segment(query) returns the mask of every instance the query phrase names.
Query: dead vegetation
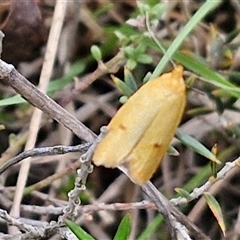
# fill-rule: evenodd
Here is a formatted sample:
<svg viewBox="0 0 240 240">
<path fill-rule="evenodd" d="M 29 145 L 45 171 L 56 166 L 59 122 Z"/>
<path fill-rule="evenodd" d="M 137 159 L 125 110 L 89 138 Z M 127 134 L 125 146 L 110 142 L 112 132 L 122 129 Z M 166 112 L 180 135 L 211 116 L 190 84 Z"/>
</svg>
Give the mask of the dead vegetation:
<svg viewBox="0 0 240 240">
<path fill-rule="evenodd" d="M 57 102 L 74 117 L 98 136 L 101 126 L 106 125 L 116 112 L 120 105 L 118 100 L 121 95 L 110 78 L 111 73 L 123 79 L 125 65 L 136 64 L 132 72 L 139 86 L 147 72 L 152 72 L 162 56 L 156 49 L 156 45 L 148 43 L 144 35 L 146 28 L 145 23 L 135 1 L 72 1 L 60 4 L 58 10 L 55 1 L 32 0 L 18 1 L 5 0 L 0 2 L 0 28 L 5 35 L 1 60 L 14 65 L 22 75 Z M 0 175 L 0 210 L 6 210 L 9 215 L 0 215 L 0 239 L 32 239 L 61 239 L 61 236 L 70 239 L 56 229 L 51 229 L 49 222 L 57 221 L 68 201 L 68 192 L 73 188 L 77 170 L 80 164 L 78 160 L 81 151 L 60 155 L 39 156 L 32 158 L 28 158 L 20 164 L 16 164 Z M 120 221 L 128 212 L 132 218 L 130 239 L 170 239 L 166 224 L 161 220 L 151 200 L 119 170 L 95 167 L 86 182 L 86 190 L 81 193 L 81 204 L 78 208 L 78 217 L 74 220 L 96 239 L 113 239 Z M 227 161 L 233 162 L 239 155 L 239 99 L 227 94 L 220 88 L 210 84 L 185 66 L 188 71 L 185 75 L 194 78 L 194 83 L 189 87 L 187 106 L 180 128 L 184 132 L 192 136 L 210 149 L 217 143 L 217 156 L 222 162 L 221 169 Z M 93 135 L 87 133 L 80 137 L 50 117 L 19 98 L 11 98 L 16 92 L 6 83 L 0 81 L 0 150 L 1 154 L 0 166 L 23 151 L 41 147 L 72 146 L 94 141 Z M 204 61 L 211 70 L 220 74 L 237 86 L 239 85 L 239 41 L 240 7 L 238 1 L 223 1 L 223 2 L 201 22 L 185 40 L 181 48 L 182 52 L 192 53 L 196 62 Z M 208 189 L 221 206 L 226 227 L 226 237 L 222 233 L 217 221 L 209 209 L 203 196 L 187 204 L 181 210 L 201 231 L 212 239 L 239 239 L 239 168 L 233 168 L 226 176 Z M 151 180 L 155 186 L 169 199 L 176 197 L 175 188 L 182 188 L 190 192 L 205 183 L 211 175 L 210 161 L 175 140 L 173 144 L 180 153 L 177 157 L 166 155 L 162 165 Z M 152 29 L 158 40 L 167 46 L 174 40 L 184 26 L 201 5 L 200 1 L 166 1 L 166 10 L 152 25 Z M 101 50 L 102 58 L 98 63 L 92 56 L 90 51 L 91 45 L 98 45 Z M 133 50 L 137 48 L 144 40 L 147 44 L 133 56 Z M 120 49 L 132 46 L 130 54 L 123 54 Z M 43 237 L 36 229 L 44 228 Z M 144 59 L 134 58 L 137 54 Z M 152 61 L 148 61 L 148 55 Z"/>
</svg>

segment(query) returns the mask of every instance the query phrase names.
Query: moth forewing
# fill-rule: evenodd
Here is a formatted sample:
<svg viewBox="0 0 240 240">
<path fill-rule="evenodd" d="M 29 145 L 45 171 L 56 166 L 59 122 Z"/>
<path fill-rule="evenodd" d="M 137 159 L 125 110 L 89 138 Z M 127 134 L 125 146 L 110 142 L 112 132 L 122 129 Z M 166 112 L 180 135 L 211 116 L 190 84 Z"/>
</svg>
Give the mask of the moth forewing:
<svg viewBox="0 0 240 240">
<path fill-rule="evenodd" d="M 168 147 L 176 129 L 181 119 L 185 104 L 185 97 L 186 99 L 184 79 L 182 78 L 183 70 L 182 66 L 178 66 L 171 72 L 165 74 L 149 82 L 143 86 L 120 108 L 107 127 L 108 133 L 98 145 L 93 156 L 93 162 L 97 165 L 102 165 L 106 167 L 114 167 L 123 166 L 131 179 L 138 184 L 142 184 L 148 180 L 155 171 L 159 164 Z"/>
<path fill-rule="evenodd" d="M 185 104 L 185 98 L 174 98 L 176 97 L 167 99 L 170 101 L 160 110 L 164 113 L 163 117 L 157 114 L 142 137 L 137 144 L 133 149 L 131 153 L 126 159 L 126 163 L 128 166 L 129 175 L 133 181 L 139 184 L 143 184 L 149 180 L 154 173 L 158 167 L 164 155 L 167 150 L 174 135 L 174 133 L 181 119 L 182 114 Z M 159 137 L 157 138 L 151 137 L 155 135 Z M 138 163 L 141 162 L 141 164 Z"/>
</svg>

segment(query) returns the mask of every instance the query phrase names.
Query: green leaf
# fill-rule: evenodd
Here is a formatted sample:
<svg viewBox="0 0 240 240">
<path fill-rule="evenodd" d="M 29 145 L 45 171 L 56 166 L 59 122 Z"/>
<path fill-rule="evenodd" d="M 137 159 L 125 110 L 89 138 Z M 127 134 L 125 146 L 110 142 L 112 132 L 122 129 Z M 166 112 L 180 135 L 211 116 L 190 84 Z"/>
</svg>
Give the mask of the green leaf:
<svg viewBox="0 0 240 240">
<path fill-rule="evenodd" d="M 133 93 L 132 89 L 124 82 L 118 78 L 113 75 L 111 75 L 111 77 L 116 86 L 122 91 L 124 95 L 128 97 L 132 95 Z"/>
<path fill-rule="evenodd" d="M 167 153 L 172 156 L 179 156 L 179 152 L 177 151 L 178 150 L 173 147 L 174 146 L 169 146 L 167 150 Z"/>
<path fill-rule="evenodd" d="M 151 74 L 152 73 L 148 72 L 143 79 L 143 81 L 141 82 L 145 83 L 149 81 L 151 77 Z"/>
<path fill-rule="evenodd" d="M 128 59 L 126 64 L 127 68 L 132 70 L 133 69 L 137 66 L 137 62 L 133 59 Z"/>
<path fill-rule="evenodd" d="M 174 190 L 182 197 L 186 198 L 187 199 L 188 199 L 190 195 L 189 192 L 181 188 L 175 188 Z"/>
<path fill-rule="evenodd" d="M 146 12 L 150 11 L 151 8 L 150 7 L 148 4 L 140 2 L 141 1 L 137 1 L 137 6 L 140 11 L 140 12 L 143 16 L 145 13 Z"/>
<path fill-rule="evenodd" d="M 70 229 L 77 237 L 78 239 L 83 240 L 96 240 L 93 237 L 86 232 L 79 226 L 73 222 L 69 220 L 66 220 L 66 224 Z"/>
<path fill-rule="evenodd" d="M 174 59 L 179 62 L 183 65 L 190 70 L 206 79 L 206 81 L 224 90 L 230 95 L 235 97 L 240 98 L 240 88 L 237 87 L 219 74 L 212 70 L 207 66 L 196 59 L 192 53 L 188 52 L 182 53 L 184 52 L 178 52 L 174 54 Z"/>
<path fill-rule="evenodd" d="M 126 103 L 129 98 L 126 96 L 122 96 L 119 98 L 119 102 L 123 104 Z"/>
<path fill-rule="evenodd" d="M 211 169 L 212 175 L 215 179 L 217 176 L 217 163 L 212 161 L 211 162 Z"/>
<path fill-rule="evenodd" d="M 25 98 L 24 100 L 20 95 L 14 95 L 14 96 L 4 99 L 0 100 L 0 104 L 1 108 L 3 106 L 7 106 L 11 105 L 18 104 L 26 102 Z"/>
<path fill-rule="evenodd" d="M 177 129 L 176 133 L 175 133 L 178 138 L 182 143 L 196 152 L 201 155 L 205 157 L 210 160 L 219 164 L 221 163 L 211 151 L 209 150 L 202 144 L 198 141 L 192 137 L 184 133 L 178 129 Z"/>
<path fill-rule="evenodd" d="M 157 4 L 151 7 L 149 13 L 150 17 L 156 19 L 156 20 L 160 18 L 160 17 L 164 12 L 165 11 L 167 10 L 166 4 L 160 3 L 157 1 Z M 152 2 L 153 2 L 153 0 L 149 1 Z"/>
<path fill-rule="evenodd" d="M 146 64 L 150 64 L 152 61 L 152 57 L 149 56 L 145 54 L 139 54 L 137 57 L 137 61 L 140 63 Z"/>
<path fill-rule="evenodd" d="M 92 45 L 90 50 L 91 50 L 92 55 L 97 62 L 98 62 L 102 59 L 102 55 L 101 51 L 99 47 L 95 45 Z"/>
<path fill-rule="evenodd" d="M 206 192 L 203 194 L 206 201 L 213 214 L 217 220 L 218 223 L 225 237 L 225 233 L 226 229 L 222 212 L 221 208 L 219 204 L 215 198 L 214 197 L 214 196 L 207 192 Z"/>
<path fill-rule="evenodd" d="M 114 238 L 114 240 L 127 240 L 129 236 L 131 228 L 131 220 L 129 215 L 126 215 L 122 220 L 120 224 L 119 225 L 117 232 Z"/>
<path fill-rule="evenodd" d="M 128 46 L 124 48 L 124 51 L 127 56 L 131 57 L 131 58 L 135 56 L 136 51 L 132 46 Z"/>
<path fill-rule="evenodd" d="M 135 90 L 136 92 L 138 88 L 134 77 L 130 71 L 126 68 L 124 68 L 124 80 L 127 85 L 133 92 L 134 94 Z"/>
</svg>

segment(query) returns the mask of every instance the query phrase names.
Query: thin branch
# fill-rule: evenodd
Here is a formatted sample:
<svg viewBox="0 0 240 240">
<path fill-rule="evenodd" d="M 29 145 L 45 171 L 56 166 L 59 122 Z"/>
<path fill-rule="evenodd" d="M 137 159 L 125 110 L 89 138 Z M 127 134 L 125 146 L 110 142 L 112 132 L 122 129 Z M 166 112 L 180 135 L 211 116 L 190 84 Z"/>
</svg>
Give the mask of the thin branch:
<svg viewBox="0 0 240 240">
<path fill-rule="evenodd" d="M 76 85 L 74 89 L 69 96 L 66 97 L 61 99 L 60 103 L 63 107 L 64 106 L 74 99 L 77 96 L 91 84 L 103 75 L 109 73 L 114 73 L 118 71 L 120 67 L 121 67 L 125 64 L 126 60 L 123 51 L 119 51 L 116 56 L 115 56 L 107 62 L 99 64 L 96 70 L 93 72 L 81 78 L 76 78 L 77 82 Z"/>
<path fill-rule="evenodd" d="M 167 221 L 166 222 L 168 225 L 172 239 L 177 239 L 176 224 L 176 220 L 172 215 L 169 210 L 164 201 L 161 199 L 162 197 L 152 183 L 149 181 L 147 184 L 142 186 L 142 189 L 155 204 L 157 206 L 157 210 L 162 214 Z"/>
<path fill-rule="evenodd" d="M 91 145 L 91 143 L 84 143 L 86 144 L 82 144 L 74 146 L 58 146 L 50 147 L 36 148 L 29 150 L 23 152 L 9 160 L 1 167 L 0 168 L 0 175 L 7 169 L 13 165 L 18 163 L 22 161 L 24 159 L 29 157 L 57 155 L 64 154 L 72 152 L 85 152 Z"/>
<path fill-rule="evenodd" d="M 98 143 L 103 139 L 107 132 L 107 128 L 106 127 L 102 127 L 101 129 L 101 133 L 100 134 L 85 154 L 81 155 L 79 160 L 81 163 L 81 168 L 77 170 L 77 176 L 76 176 L 74 189 L 69 192 L 68 195 L 69 199 L 68 204 L 64 209 L 63 212 L 64 212 L 63 216 L 59 216 L 58 223 L 61 225 L 64 221 L 66 219 L 74 220 L 78 215 L 77 208 L 80 205 L 81 201 L 79 198 L 80 194 L 86 189 L 86 183 L 88 175 L 93 171 L 93 165 L 91 164 L 92 156 Z"/>
<path fill-rule="evenodd" d="M 218 181 L 224 178 L 227 173 L 231 170 L 236 167 L 240 167 L 240 157 L 238 158 L 232 162 L 227 162 L 223 168 L 218 172 L 216 178 L 212 177 L 210 177 L 208 181 L 203 184 L 203 185 L 199 187 L 194 189 L 189 195 L 188 198 L 181 197 L 175 198 L 170 200 L 171 203 L 175 205 L 180 205 L 188 203 L 193 200 L 198 198 L 199 197 L 213 185 Z"/>
<path fill-rule="evenodd" d="M 181 212 L 170 203 L 156 188 L 149 180 L 146 185 L 141 186 L 143 191 L 149 196 L 151 200 L 153 200 L 157 207 L 160 213 L 162 213 L 162 207 L 163 207 L 169 211 L 182 225 L 186 227 L 191 234 L 197 239 L 207 240 L 211 239 L 207 236 L 193 223 Z"/>
<path fill-rule="evenodd" d="M 12 225 L 16 226 L 21 230 L 27 232 L 27 231 L 30 232 L 35 232 L 36 230 L 36 228 L 35 228 L 30 225 L 28 225 L 24 223 L 20 220 L 12 217 L 8 214 L 6 210 L 4 210 L 0 209 L 0 217 L 6 221 L 10 226 Z"/>
</svg>

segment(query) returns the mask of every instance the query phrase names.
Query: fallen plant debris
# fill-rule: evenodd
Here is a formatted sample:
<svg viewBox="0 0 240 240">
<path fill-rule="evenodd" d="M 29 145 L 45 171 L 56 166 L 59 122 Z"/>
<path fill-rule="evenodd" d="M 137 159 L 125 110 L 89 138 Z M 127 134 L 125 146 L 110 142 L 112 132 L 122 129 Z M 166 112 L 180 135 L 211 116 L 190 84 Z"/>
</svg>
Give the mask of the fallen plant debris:
<svg viewBox="0 0 240 240">
<path fill-rule="evenodd" d="M 93 237 L 99 239 L 113 239 L 120 221 L 125 213 L 129 213 L 132 227 L 130 233 L 132 239 L 169 239 L 177 239 L 179 234 L 186 239 L 237 239 L 238 213 L 239 204 L 237 200 L 239 184 L 239 101 L 240 94 L 238 83 L 240 65 L 237 53 L 239 46 L 238 14 L 240 9 L 237 1 L 205 1 L 205 16 L 201 12 L 203 4 L 195 0 L 190 3 L 178 1 L 154 4 L 145 2 L 125 1 L 115 2 L 89 1 L 85 2 L 37 1 L 27 0 L 22 4 L 7 0 L 0 3 L 0 28 L 5 34 L 0 63 L 0 147 L 2 155 L 0 161 L 0 239 L 77 239 L 65 224 L 65 220 L 69 219 L 79 225 Z M 115 79 L 119 79 L 120 89 L 126 90 L 134 84 L 135 92 L 142 84 L 142 79 L 146 81 L 161 68 L 168 73 L 174 67 L 170 65 L 158 68 L 161 58 L 169 58 L 164 53 L 184 31 L 189 22 L 195 26 L 187 33 L 176 51 L 170 57 L 173 62 L 184 66 L 184 76 L 187 86 L 187 106 L 179 128 L 183 134 L 172 142 L 173 149 L 169 149 L 170 155 L 166 155 L 161 167 L 147 184 L 140 187 L 132 183 L 117 170 L 92 166 L 91 159 L 101 125 L 107 125 L 120 106 L 118 96 L 123 103 L 127 99 L 124 91 L 120 93 L 108 75 L 113 73 Z M 213 171 L 209 165 L 209 155 L 218 161 Z M 193 24 L 195 13 L 205 17 Z M 184 210 L 177 210 L 180 205 L 184 205 Z M 41 109 L 44 115 L 38 110 L 30 105 Z M 158 215 L 160 211 L 165 221 Z M 212 146 L 216 146 L 215 150 L 211 152 Z M 175 195 L 174 188 L 179 195 Z M 151 227 L 157 222 L 156 227 Z"/>
</svg>

